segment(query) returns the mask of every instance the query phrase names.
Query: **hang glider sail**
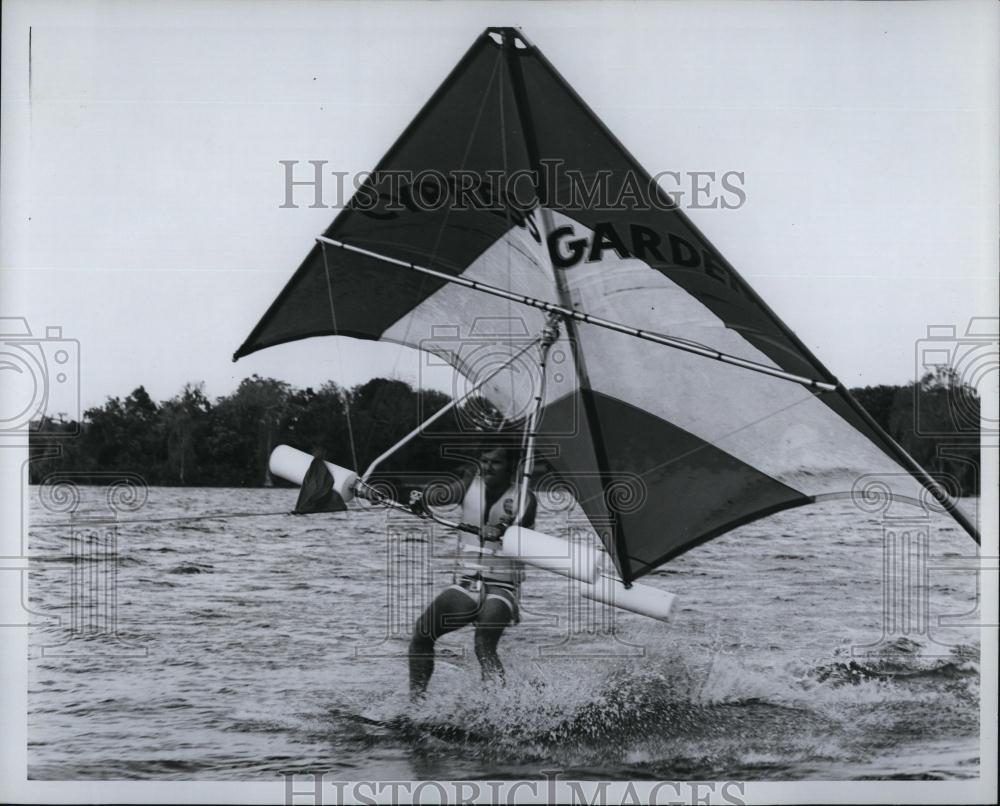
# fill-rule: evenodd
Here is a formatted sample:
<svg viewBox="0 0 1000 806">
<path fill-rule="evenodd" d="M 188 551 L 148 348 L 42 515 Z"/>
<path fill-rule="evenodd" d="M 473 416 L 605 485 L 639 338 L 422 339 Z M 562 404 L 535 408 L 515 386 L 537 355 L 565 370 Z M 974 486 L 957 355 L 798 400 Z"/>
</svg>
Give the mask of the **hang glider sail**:
<svg viewBox="0 0 1000 806">
<path fill-rule="evenodd" d="M 332 335 L 394 342 L 438 354 L 480 385 L 481 393 L 504 414 L 533 422 L 537 446 L 581 504 L 626 584 L 705 540 L 771 513 L 858 490 L 874 478 L 895 498 L 945 509 L 978 541 L 977 529 L 933 479 L 887 436 L 666 195 L 541 54 L 516 29 L 496 28 L 483 32 L 389 151 L 367 182 L 328 228 L 233 358 L 296 339 Z M 559 339 L 550 348 L 544 386 L 516 360 L 551 318 L 560 321 Z M 509 372 L 496 372 L 498 350 L 510 361 Z M 526 417 L 542 387 L 535 418 Z"/>
</svg>

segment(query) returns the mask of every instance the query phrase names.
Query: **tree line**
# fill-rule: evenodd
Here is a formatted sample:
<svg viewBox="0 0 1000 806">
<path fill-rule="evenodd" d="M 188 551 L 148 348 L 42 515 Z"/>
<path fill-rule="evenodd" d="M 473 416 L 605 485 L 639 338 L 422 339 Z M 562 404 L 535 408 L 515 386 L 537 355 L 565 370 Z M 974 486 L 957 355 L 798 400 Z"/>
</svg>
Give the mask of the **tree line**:
<svg viewBox="0 0 1000 806">
<path fill-rule="evenodd" d="M 403 381 L 377 378 L 347 390 L 330 381 L 319 388 L 298 389 L 285 382 L 254 375 L 243 380 L 233 394 L 208 399 L 201 384 L 188 384 L 175 397 L 156 403 L 142 385 L 123 398 L 109 397 L 103 405 L 85 410 L 80 422 L 45 423 L 47 436 L 31 440 L 29 478 L 35 484 L 54 471 L 84 474 L 95 471 L 135 472 L 152 485 L 233 486 L 269 486 L 277 481 L 267 472 L 269 454 L 277 444 L 287 444 L 312 454 L 322 450 L 325 460 L 360 470 L 451 400 L 442 392 L 414 389 Z M 952 477 L 963 495 L 977 494 L 979 400 L 974 391 L 950 370 L 940 370 L 908 385 L 864 387 L 850 390 L 872 417 L 926 469 Z M 388 459 L 381 469 L 384 479 L 400 481 L 407 474 L 455 469 L 457 458 L 442 455 L 438 439 L 418 438 Z M 494 426 L 496 414 L 482 401 L 473 400 L 443 416 L 434 430 L 438 434 L 464 434 Z M 60 456 L 45 456 L 53 441 L 61 445 Z M 53 440 L 50 435 L 61 430 L 74 436 Z"/>
<path fill-rule="evenodd" d="M 939 367 L 925 375 L 917 382 L 899 386 L 881 385 L 850 389 L 851 393 L 881 427 L 913 458 L 946 486 L 951 493 L 964 496 L 978 495 L 980 458 L 980 400 L 974 388 L 964 382 L 952 367 Z"/>
<path fill-rule="evenodd" d="M 298 389 L 285 382 L 254 375 L 243 380 L 233 393 L 209 400 L 201 384 L 187 384 L 178 395 L 157 404 L 142 385 L 123 398 L 109 397 L 103 405 L 85 410 L 81 422 L 47 423 L 44 430 L 48 435 L 60 430 L 76 436 L 61 439 L 39 438 L 31 443 L 30 481 L 36 483 L 53 471 L 72 471 L 84 475 L 89 471 L 134 472 L 153 485 L 229 486 L 240 487 L 269 486 L 281 480 L 273 479 L 267 470 L 270 453 L 278 444 L 287 444 L 312 454 L 322 452 L 325 459 L 345 467 L 366 467 L 374 458 L 451 400 L 439 391 L 415 390 L 406 382 L 377 378 L 347 390 L 330 381 L 318 388 Z M 390 473 L 406 468 L 444 469 L 446 464 L 430 439 L 417 439 L 385 462 L 385 470 Z M 45 459 L 45 449 L 54 442 L 61 446 L 61 456 Z M 442 427 L 458 427 L 459 412 L 442 418 Z"/>
</svg>

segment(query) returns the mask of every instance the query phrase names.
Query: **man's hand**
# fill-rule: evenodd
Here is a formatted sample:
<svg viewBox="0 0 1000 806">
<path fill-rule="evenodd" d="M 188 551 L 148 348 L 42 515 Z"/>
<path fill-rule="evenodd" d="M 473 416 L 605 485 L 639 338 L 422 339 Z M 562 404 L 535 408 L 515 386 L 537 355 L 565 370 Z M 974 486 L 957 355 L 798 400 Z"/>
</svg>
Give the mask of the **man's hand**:
<svg viewBox="0 0 1000 806">
<path fill-rule="evenodd" d="M 414 490 L 410 494 L 408 504 L 410 511 L 415 515 L 422 518 L 426 518 L 429 514 L 424 503 L 423 495 L 422 491 Z"/>
<path fill-rule="evenodd" d="M 502 524 L 498 525 L 487 525 L 482 528 L 480 533 L 483 540 L 490 541 L 499 541 L 502 537 L 507 528 L 506 524 Z"/>
</svg>

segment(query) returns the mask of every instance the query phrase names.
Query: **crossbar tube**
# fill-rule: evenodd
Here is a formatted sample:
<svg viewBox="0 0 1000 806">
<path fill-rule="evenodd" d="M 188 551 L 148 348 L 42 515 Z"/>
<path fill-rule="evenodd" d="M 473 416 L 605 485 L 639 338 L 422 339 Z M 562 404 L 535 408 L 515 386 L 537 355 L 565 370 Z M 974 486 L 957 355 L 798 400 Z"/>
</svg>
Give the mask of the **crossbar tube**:
<svg viewBox="0 0 1000 806">
<path fill-rule="evenodd" d="M 826 392 L 837 390 L 836 384 L 820 381 L 715 350 L 703 345 L 652 331 L 637 328 L 539 299 L 466 278 L 452 275 L 329 238 L 325 236 L 316 236 L 318 242 L 336 247 L 461 286 L 536 308 L 551 313 L 673 348 L 774 377 L 800 384 L 809 388 Z"/>
</svg>

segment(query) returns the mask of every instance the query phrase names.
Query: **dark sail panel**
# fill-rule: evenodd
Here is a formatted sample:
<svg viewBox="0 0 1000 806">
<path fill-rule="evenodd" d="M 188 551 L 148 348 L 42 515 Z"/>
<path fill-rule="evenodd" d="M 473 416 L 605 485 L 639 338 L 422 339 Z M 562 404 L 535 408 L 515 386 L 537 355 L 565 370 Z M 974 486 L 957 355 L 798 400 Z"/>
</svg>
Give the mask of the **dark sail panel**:
<svg viewBox="0 0 1000 806">
<path fill-rule="evenodd" d="M 490 181 L 490 173 L 508 175 L 528 169 L 523 136 L 514 113 L 509 82 L 499 46 L 485 33 L 478 39 L 378 165 L 371 177 L 324 233 L 328 237 L 401 260 L 418 262 L 451 274 L 459 274 L 513 226 L 524 226 L 522 211 L 535 205 L 529 184 L 519 187 L 520 204 L 512 205 L 503 191 L 503 182 Z M 333 250 L 327 257 L 338 269 L 338 284 L 329 288 L 322 250 L 315 246 L 236 354 L 234 360 L 266 347 L 306 337 L 337 334 L 377 339 L 385 329 L 440 288 L 442 283 L 426 277 L 407 278 L 396 270 L 387 281 L 371 260 L 355 253 Z M 463 176 L 483 179 L 462 210 L 452 203 L 460 191 L 448 183 L 461 182 Z M 380 308 L 369 312 L 362 327 L 343 325 L 339 320 L 357 304 Z"/>
</svg>

